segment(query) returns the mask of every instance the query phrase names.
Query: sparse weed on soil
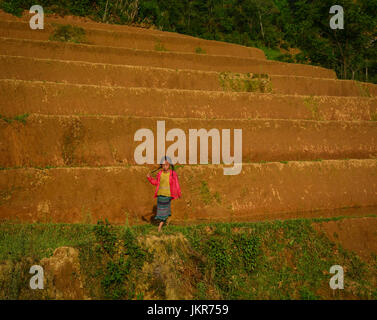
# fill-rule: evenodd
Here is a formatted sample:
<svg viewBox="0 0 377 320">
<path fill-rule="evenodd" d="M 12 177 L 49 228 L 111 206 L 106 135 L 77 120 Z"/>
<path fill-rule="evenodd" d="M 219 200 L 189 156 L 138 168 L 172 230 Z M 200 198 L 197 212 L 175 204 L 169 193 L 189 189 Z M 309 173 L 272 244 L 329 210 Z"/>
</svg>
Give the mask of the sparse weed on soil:
<svg viewBox="0 0 377 320">
<path fill-rule="evenodd" d="M 245 92 L 249 92 L 272 93 L 272 84 L 270 79 L 267 74 L 254 74 L 248 73 L 244 74 L 229 72 L 221 72 L 219 75 L 219 80 L 220 84 L 224 91 Z"/>
<path fill-rule="evenodd" d="M 221 197 L 219 193 L 218 192 L 212 193 L 211 192 L 206 181 L 201 181 L 200 190 L 200 195 L 202 202 L 206 205 L 210 205 L 215 199 L 216 203 L 221 204 Z"/>
<path fill-rule="evenodd" d="M 354 82 L 357 86 L 362 97 L 369 97 L 370 99 L 371 95 L 369 88 L 365 85 L 366 84 L 361 83 L 358 81 L 354 81 Z"/>
<path fill-rule="evenodd" d="M 14 121 L 16 121 L 20 122 L 24 124 L 26 123 L 26 119 L 30 116 L 29 115 L 28 113 L 24 113 L 26 114 L 17 115 L 13 117 L 7 117 L 0 114 L 0 119 L 5 121 L 6 122 L 10 124 Z"/>
<path fill-rule="evenodd" d="M 320 113 L 318 101 L 316 100 L 314 96 L 310 96 L 310 97 L 304 99 L 304 104 L 305 108 L 309 110 L 311 113 L 312 119 L 315 120 L 322 120 L 322 117 Z"/>
<path fill-rule="evenodd" d="M 73 42 L 74 43 L 87 43 L 85 30 L 83 28 L 75 26 L 69 25 L 56 25 L 54 31 L 49 38 L 50 41 Z"/>
<path fill-rule="evenodd" d="M 155 45 L 155 50 L 157 51 L 166 52 L 167 50 L 161 41 L 158 41 Z"/>
<path fill-rule="evenodd" d="M 195 53 L 200 54 L 204 54 L 207 52 L 205 50 L 200 47 L 196 47 L 195 49 Z"/>
</svg>

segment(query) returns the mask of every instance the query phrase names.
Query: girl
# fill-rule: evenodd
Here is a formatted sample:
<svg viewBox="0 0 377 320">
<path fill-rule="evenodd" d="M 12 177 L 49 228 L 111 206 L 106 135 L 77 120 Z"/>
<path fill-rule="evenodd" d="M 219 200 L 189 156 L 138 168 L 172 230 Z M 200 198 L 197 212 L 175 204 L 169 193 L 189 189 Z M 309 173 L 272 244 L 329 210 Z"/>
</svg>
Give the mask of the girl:
<svg viewBox="0 0 377 320">
<path fill-rule="evenodd" d="M 157 175 L 155 180 L 148 172 L 147 178 L 151 184 L 156 185 L 156 188 L 154 197 L 157 198 L 157 213 L 155 217 L 156 220 L 160 221 L 158 229 L 158 232 L 160 232 L 163 225 L 171 214 L 171 200 L 176 199 L 181 197 L 181 192 L 178 180 L 178 176 L 174 170 L 174 167 L 169 157 L 164 156 L 161 160 L 160 170 Z M 169 167 L 172 166 L 172 169 Z"/>
</svg>

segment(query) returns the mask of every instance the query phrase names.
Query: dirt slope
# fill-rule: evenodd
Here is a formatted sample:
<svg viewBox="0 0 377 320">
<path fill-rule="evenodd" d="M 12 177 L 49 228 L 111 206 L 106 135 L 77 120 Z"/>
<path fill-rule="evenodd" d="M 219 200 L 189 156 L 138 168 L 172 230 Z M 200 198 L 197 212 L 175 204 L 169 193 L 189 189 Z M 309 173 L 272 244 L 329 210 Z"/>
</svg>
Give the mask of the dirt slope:
<svg viewBox="0 0 377 320">
<path fill-rule="evenodd" d="M 0 12 L 0 92 L 6 99 L 0 99 L 0 218 L 33 221 L 79 222 L 85 219 L 109 218 L 113 223 L 124 223 L 129 216 L 132 224 L 150 220 L 154 207 L 153 190 L 144 177 L 150 167 L 134 165 L 135 131 L 145 127 L 155 132 L 157 121 L 166 120 L 166 129 L 179 128 L 187 133 L 191 129 L 242 129 L 242 170 L 239 176 L 225 176 L 221 165 L 186 165 L 178 170 L 183 190 L 183 199 L 174 202 L 173 215 L 177 222 L 207 220 L 240 221 L 313 216 L 313 210 L 324 209 L 331 215 L 339 208 L 356 206 L 367 207 L 377 206 L 376 164 L 377 152 L 377 86 L 353 81 L 338 80 L 333 70 L 308 65 L 290 64 L 267 60 L 259 49 L 199 39 L 183 35 L 133 27 L 104 25 L 85 19 L 70 17 L 46 17 L 46 30 L 32 32 L 28 26 L 28 13 L 21 19 Z M 83 27 L 88 35 L 87 44 L 48 41 L 54 27 L 53 23 L 72 24 Z M 206 52 L 198 54 L 198 46 Z"/>
</svg>

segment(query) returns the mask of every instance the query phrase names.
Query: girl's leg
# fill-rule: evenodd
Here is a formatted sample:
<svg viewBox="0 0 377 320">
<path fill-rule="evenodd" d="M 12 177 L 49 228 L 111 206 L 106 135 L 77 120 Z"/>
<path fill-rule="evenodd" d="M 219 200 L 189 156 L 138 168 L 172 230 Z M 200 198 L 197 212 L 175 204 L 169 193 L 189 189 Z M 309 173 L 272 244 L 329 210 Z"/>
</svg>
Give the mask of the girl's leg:
<svg viewBox="0 0 377 320">
<path fill-rule="evenodd" d="M 162 221 L 161 221 L 158 228 L 158 232 L 161 232 L 161 229 L 164 222 Z"/>
</svg>

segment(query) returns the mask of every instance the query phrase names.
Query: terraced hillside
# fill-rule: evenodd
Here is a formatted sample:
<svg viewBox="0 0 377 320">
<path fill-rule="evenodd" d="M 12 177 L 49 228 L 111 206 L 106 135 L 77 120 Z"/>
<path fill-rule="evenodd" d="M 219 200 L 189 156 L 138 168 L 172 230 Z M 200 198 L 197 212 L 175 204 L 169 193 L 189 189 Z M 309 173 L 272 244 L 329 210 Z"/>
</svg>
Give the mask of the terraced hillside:
<svg viewBox="0 0 377 320">
<path fill-rule="evenodd" d="M 377 85 L 337 79 L 334 71 L 318 67 L 269 61 L 261 50 L 227 43 L 204 40 L 177 34 L 131 27 L 100 24 L 76 19 L 46 18 L 44 30 L 30 30 L 27 17 L 19 18 L 0 12 L 0 168 L 0 219 L 27 222 L 94 222 L 107 217 L 111 223 L 140 223 L 152 217 L 155 204 L 154 190 L 145 177 L 151 166 L 136 165 L 133 152 L 140 142 L 133 141 L 137 129 L 148 128 L 156 132 L 157 121 L 165 120 L 166 130 L 179 127 L 187 134 L 189 129 L 242 129 L 242 170 L 239 175 L 223 176 L 223 165 L 184 165 L 177 168 L 183 195 L 182 199 L 173 202 L 173 221 L 177 223 L 205 221 L 244 221 L 337 214 L 339 208 L 370 207 L 377 206 Z M 48 40 L 61 23 L 69 23 L 85 30 L 85 39 L 79 43 Z"/>
</svg>

